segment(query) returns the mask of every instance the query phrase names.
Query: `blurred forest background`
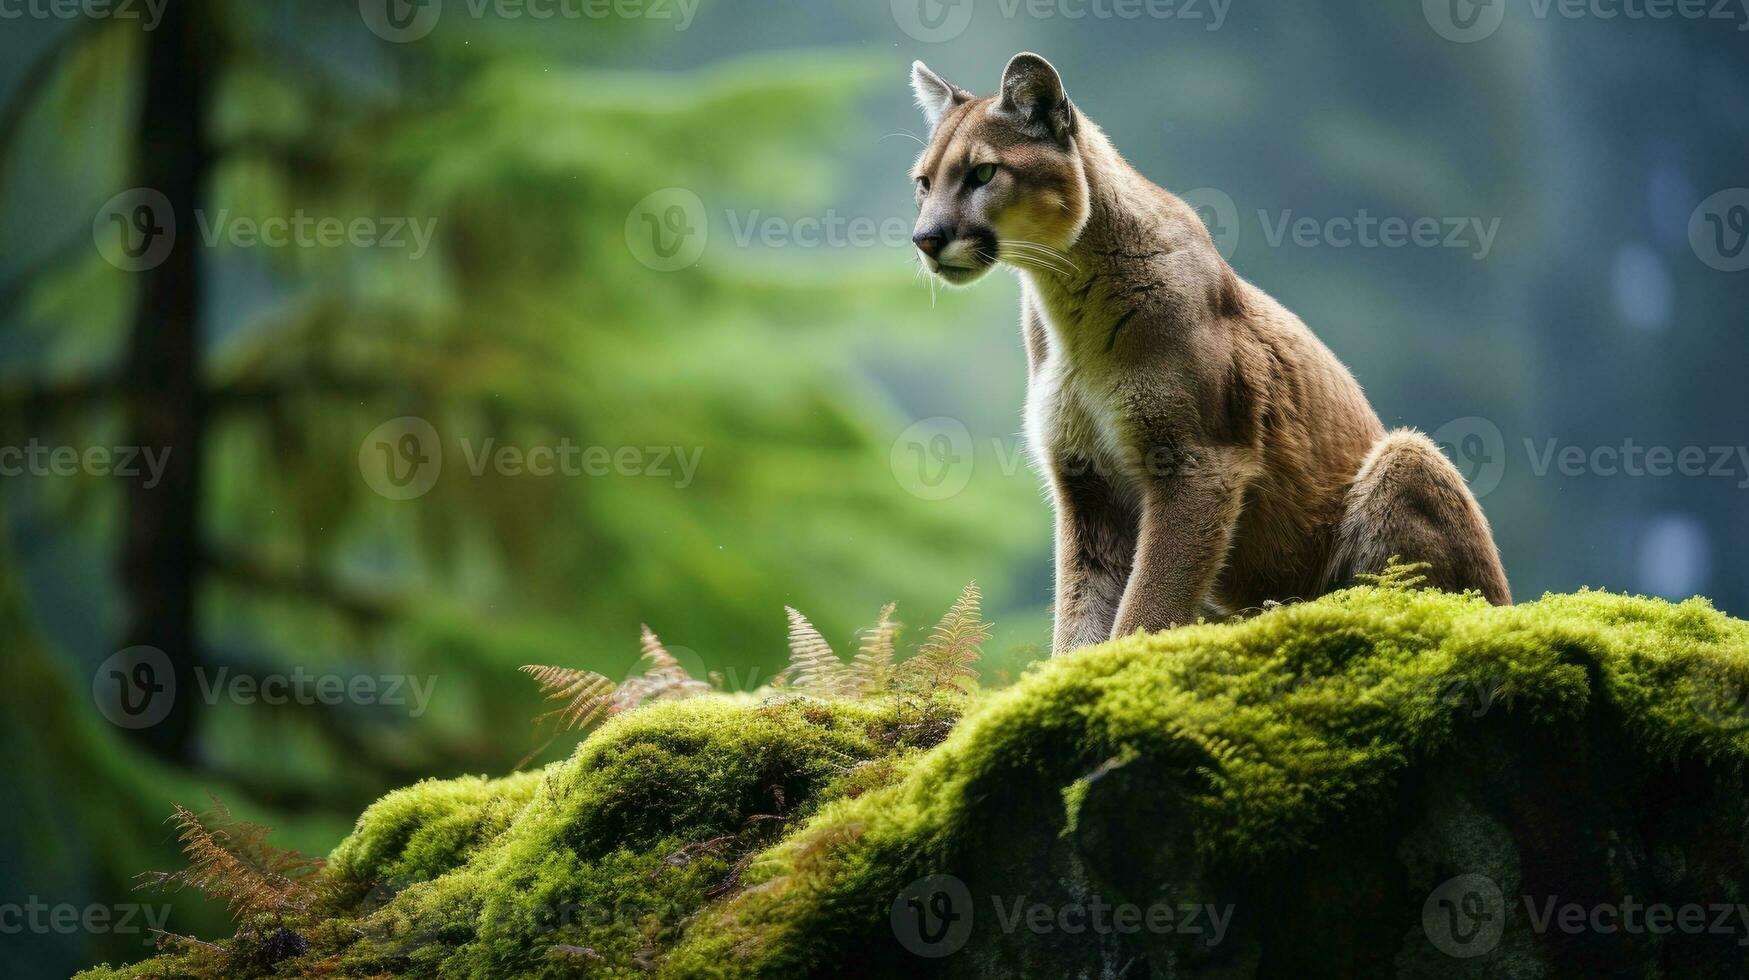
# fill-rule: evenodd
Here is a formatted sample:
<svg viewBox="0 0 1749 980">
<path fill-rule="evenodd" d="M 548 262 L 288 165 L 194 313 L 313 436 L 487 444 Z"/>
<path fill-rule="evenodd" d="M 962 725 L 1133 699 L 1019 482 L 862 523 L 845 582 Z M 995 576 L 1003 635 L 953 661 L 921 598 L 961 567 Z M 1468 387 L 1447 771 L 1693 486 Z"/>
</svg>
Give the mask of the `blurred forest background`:
<svg viewBox="0 0 1749 980">
<path fill-rule="evenodd" d="M 220 916 L 197 900 L 130 893 L 135 873 L 176 866 L 169 805 L 217 796 L 294 847 L 325 854 L 370 799 L 421 777 L 504 772 L 568 752 L 529 723 L 542 707 L 521 663 L 567 664 L 625 676 L 645 621 L 693 668 L 751 690 L 783 663 L 784 604 L 800 607 L 843 649 L 889 598 L 916 635 L 974 578 L 997 625 L 985 683 L 1000 684 L 1048 649 L 1050 514 L 1017 439 L 1024 376 L 1011 279 L 996 275 L 973 291 L 934 290 L 914 271 L 908 168 L 924 132 L 905 81 L 913 57 L 983 93 L 1015 50 L 1039 50 L 1061 68 L 1072 98 L 1147 175 L 1202 205 L 1238 271 L 1293 307 L 1357 373 L 1387 421 L 1436 433 L 1484 497 L 1519 597 L 1589 585 L 1677 597 L 1704 592 L 1730 613 L 1749 613 L 1748 271 L 1748 193 L 1749 123 L 1748 21 L 1541 16 L 1517 4 L 1487 37 L 1455 42 L 1435 0 L 1349 6 L 1185 0 L 1131 20 L 1110 3 L 728 3 L 434 0 L 137 0 L 132 17 L 26 14 L 0 21 L 0 444 L 0 508 L 0 714 L 10 799 L 0 823 L 0 904 L 176 904 L 170 928 L 202 935 Z M 9 976 L 47 975 L 144 954 L 143 937 L 113 929 L 31 930 L 4 938 Z M 1353 247 L 1332 220 L 1367 215 L 1497 228 L 1454 247 Z M 1627 476 L 1604 464 L 1630 445 L 1706 451 L 1707 474 Z M 302 216 L 364 222 L 369 236 L 269 246 L 246 230 Z M 161 650 L 174 689 L 144 726 L 115 710 L 142 662 Z M 269 703 L 228 686 L 236 678 L 339 678 L 350 694 Z M 134 477 L 90 461 L 92 447 L 145 447 Z M 540 450 L 571 446 L 572 472 L 531 473 Z M 1306 237 L 1279 229 L 1309 216 L 1323 229 Z"/>
</svg>

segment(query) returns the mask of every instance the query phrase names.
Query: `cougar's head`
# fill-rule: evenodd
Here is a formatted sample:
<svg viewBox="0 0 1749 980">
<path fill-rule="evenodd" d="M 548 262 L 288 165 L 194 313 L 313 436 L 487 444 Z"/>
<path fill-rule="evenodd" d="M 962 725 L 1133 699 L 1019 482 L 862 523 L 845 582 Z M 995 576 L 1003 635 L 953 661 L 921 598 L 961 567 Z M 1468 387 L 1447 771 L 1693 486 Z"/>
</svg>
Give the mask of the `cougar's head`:
<svg viewBox="0 0 1749 980">
<path fill-rule="evenodd" d="M 912 238 L 926 269 L 953 285 L 970 284 L 1000 260 L 1022 267 L 1062 268 L 1061 252 L 1073 244 L 1087 221 L 1089 193 L 1076 141 L 1078 118 L 1054 66 L 1036 54 L 1020 53 L 1006 65 L 997 95 L 980 98 L 942 79 L 920 61 L 912 65 L 911 87 L 933 132 L 913 171 L 920 214 Z"/>
</svg>

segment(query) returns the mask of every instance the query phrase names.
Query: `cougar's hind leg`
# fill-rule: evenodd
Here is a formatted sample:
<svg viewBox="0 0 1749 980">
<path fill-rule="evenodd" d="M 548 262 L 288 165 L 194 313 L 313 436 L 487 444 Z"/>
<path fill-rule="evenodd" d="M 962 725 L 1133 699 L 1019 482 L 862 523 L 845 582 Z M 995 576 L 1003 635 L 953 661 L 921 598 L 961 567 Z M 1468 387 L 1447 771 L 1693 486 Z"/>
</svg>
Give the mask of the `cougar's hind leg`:
<svg viewBox="0 0 1749 980">
<path fill-rule="evenodd" d="M 1381 572 L 1394 555 L 1406 562 L 1426 562 L 1428 585 L 1447 591 L 1477 590 L 1495 605 L 1511 605 L 1510 590 L 1488 522 L 1458 471 L 1429 438 L 1417 432 L 1399 429 L 1376 442 L 1349 488 L 1327 578 L 1329 587 L 1338 588 L 1354 584 L 1357 575 Z"/>
</svg>

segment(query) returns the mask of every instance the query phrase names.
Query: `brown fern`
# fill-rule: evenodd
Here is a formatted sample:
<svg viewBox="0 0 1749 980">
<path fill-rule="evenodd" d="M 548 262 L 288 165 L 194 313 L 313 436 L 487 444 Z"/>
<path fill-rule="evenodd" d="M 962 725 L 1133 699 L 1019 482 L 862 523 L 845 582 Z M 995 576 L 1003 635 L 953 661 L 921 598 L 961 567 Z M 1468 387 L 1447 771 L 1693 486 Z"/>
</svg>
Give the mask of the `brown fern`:
<svg viewBox="0 0 1749 980">
<path fill-rule="evenodd" d="M 139 887 L 191 888 L 227 904 L 234 921 L 243 924 L 270 914 L 273 918 L 304 911 L 315 897 L 314 876 L 324 863 L 289 849 L 278 848 L 264 842 L 270 828 L 234 820 L 222 803 L 214 800 L 214 811 L 204 820 L 178 803 L 170 819 L 179 829 L 179 839 L 189 866 L 175 873 L 153 872 L 141 875 Z"/>
<path fill-rule="evenodd" d="M 789 637 L 790 663 L 788 671 L 790 685 L 796 690 L 822 697 L 842 696 L 850 692 L 852 680 L 848 669 L 813 625 L 802 614 L 792 607 L 784 607 L 789 620 Z"/>
<path fill-rule="evenodd" d="M 989 636 L 990 626 L 981 619 L 981 595 L 976 582 L 968 585 L 943 618 L 933 629 L 930 636 L 917 653 L 901 666 L 908 688 L 930 691 L 952 688 L 964 691 L 976 682 L 978 673 L 973 665 L 981 659 L 981 646 Z"/>
<path fill-rule="evenodd" d="M 524 665 L 519 670 L 534 677 L 541 686 L 542 693 L 550 700 L 565 702 L 563 706 L 535 718 L 537 723 L 551 717 L 559 718 L 560 730 L 588 728 L 619 710 L 618 694 L 615 683 L 599 673 L 580 669 L 538 665 Z"/>
<path fill-rule="evenodd" d="M 889 602 L 881 609 L 876 623 L 864 632 L 859 648 L 850 665 L 851 680 L 856 693 L 863 696 L 869 696 L 885 692 L 892 680 L 896 637 L 899 627 L 893 616 L 897 604 Z"/>
<path fill-rule="evenodd" d="M 668 651 L 647 624 L 641 626 L 641 662 L 645 665 L 642 676 L 628 679 L 620 688 L 615 700 L 617 711 L 629 710 L 647 701 L 658 700 L 677 700 L 700 695 L 711 691 L 712 684 L 692 678 L 681 664 Z"/>
</svg>

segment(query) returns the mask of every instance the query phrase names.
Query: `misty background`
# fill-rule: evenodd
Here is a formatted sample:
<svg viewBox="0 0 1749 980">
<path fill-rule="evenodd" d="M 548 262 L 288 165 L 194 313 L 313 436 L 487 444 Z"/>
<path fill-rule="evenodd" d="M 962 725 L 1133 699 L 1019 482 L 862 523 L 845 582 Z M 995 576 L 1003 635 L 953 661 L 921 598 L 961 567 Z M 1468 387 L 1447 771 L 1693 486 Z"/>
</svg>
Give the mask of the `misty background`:
<svg viewBox="0 0 1749 980">
<path fill-rule="evenodd" d="M 203 936 L 223 918 L 199 899 L 132 892 L 136 873 L 177 866 L 169 806 L 216 797 L 308 853 L 327 853 L 369 801 L 399 784 L 562 759 L 576 741 L 530 724 L 544 708 L 520 664 L 563 664 L 625 677 L 647 622 L 696 674 L 753 690 L 784 664 L 784 605 L 800 608 L 842 652 L 890 599 L 914 642 L 973 578 L 995 623 L 984 683 L 1003 684 L 1048 651 L 1051 515 L 1018 437 L 1024 373 L 1013 278 L 994 274 L 970 291 L 935 289 L 915 270 L 909 168 L 926 133 L 907 86 L 913 58 L 973 92 L 990 93 L 1011 54 L 1034 49 L 1057 64 L 1072 99 L 1146 176 L 1197 204 L 1236 270 L 1295 310 L 1356 374 L 1386 422 L 1433 432 L 1481 496 L 1519 599 L 1588 586 L 1678 598 L 1704 593 L 1728 613 L 1749 613 L 1749 407 L 1741 376 L 1749 349 L 1749 10 L 1702 5 L 1706 16 L 1630 16 L 1640 5 L 1451 0 L 1325 5 L 1202 0 L 895 0 L 891 2 L 162 0 L 66 7 L 19 0 L 0 4 L 0 637 L 8 673 L 0 698 L 11 798 L 0 836 L 0 906 L 174 906 L 169 929 Z M 5 939 L 12 975 L 50 975 L 145 955 L 150 937 L 118 927 L 30 927 Z"/>
</svg>

